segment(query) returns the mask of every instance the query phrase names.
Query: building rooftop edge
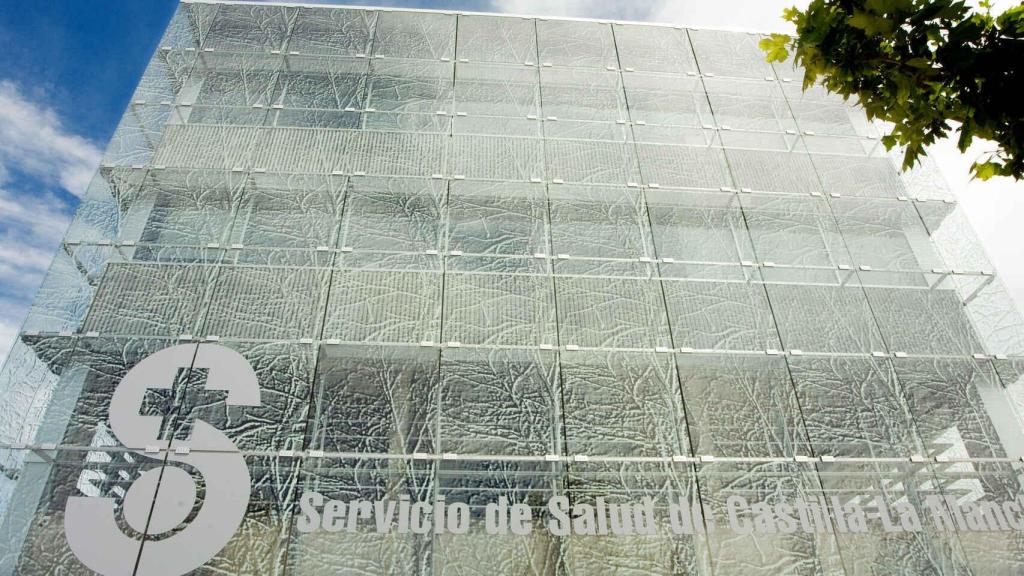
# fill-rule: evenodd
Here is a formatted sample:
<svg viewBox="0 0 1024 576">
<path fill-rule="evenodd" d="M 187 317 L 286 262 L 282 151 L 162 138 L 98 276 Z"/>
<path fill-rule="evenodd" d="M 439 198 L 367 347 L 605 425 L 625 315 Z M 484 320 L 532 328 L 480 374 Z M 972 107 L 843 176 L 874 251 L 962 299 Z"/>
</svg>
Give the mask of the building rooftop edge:
<svg viewBox="0 0 1024 576">
<path fill-rule="evenodd" d="M 272 0 L 178 0 L 183 4 L 218 4 L 320 8 L 333 8 L 357 10 L 424 13 L 481 16 L 493 16 L 513 18 L 524 18 L 544 20 L 573 21 L 645 26 L 651 26 L 681 29 L 703 30 L 765 35 L 773 32 L 769 30 L 755 30 L 736 27 L 699 26 L 649 21 L 638 21 L 560 16 L 551 16 L 513 13 L 413 8 L 386 6 L 356 5 L 333 3 L 295 2 Z"/>
</svg>

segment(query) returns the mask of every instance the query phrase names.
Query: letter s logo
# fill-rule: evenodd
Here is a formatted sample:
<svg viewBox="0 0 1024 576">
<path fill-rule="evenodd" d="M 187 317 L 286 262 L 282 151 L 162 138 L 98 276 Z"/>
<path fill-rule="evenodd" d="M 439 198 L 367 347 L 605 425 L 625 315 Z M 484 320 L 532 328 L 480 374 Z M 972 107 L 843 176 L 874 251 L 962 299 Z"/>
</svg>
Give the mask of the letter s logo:
<svg viewBox="0 0 1024 576">
<path fill-rule="evenodd" d="M 125 522 L 140 534 L 159 535 L 172 530 L 187 518 L 196 500 L 196 482 L 183 468 L 169 465 L 173 462 L 186 463 L 199 471 L 205 482 L 205 497 L 201 508 L 191 523 L 179 532 L 165 539 L 141 542 L 123 533 L 116 522 L 114 499 L 76 496 L 68 498 L 64 522 L 67 540 L 74 554 L 89 568 L 105 576 L 179 576 L 199 567 L 214 557 L 228 542 L 241 524 L 250 498 L 250 475 L 243 457 L 228 437 L 205 421 L 196 419 L 187 445 L 191 451 L 187 456 L 166 450 L 166 440 L 158 453 L 145 453 L 145 447 L 159 444 L 160 416 L 139 415 L 146 389 L 171 389 L 179 368 L 208 369 L 206 388 L 227 391 L 226 404 L 252 406 L 260 405 L 260 392 L 256 375 L 249 363 L 236 351 L 214 344 L 172 346 L 150 355 L 129 371 L 115 390 L 111 401 L 109 419 L 112 432 L 124 446 L 147 458 L 166 459 L 167 465 L 149 470 L 139 476 L 126 493 L 122 506 Z"/>
</svg>

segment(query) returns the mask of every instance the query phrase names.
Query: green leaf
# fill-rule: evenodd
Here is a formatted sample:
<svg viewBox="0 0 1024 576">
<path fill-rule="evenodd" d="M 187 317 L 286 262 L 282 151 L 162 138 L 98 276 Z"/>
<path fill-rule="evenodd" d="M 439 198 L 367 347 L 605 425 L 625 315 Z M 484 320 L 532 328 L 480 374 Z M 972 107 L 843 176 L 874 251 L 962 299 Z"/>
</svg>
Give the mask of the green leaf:
<svg viewBox="0 0 1024 576">
<path fill-rule="evenodd" d="M 804 90 L 816 84 L 847 99 L 859 101 L 868 117 L 891 123 L 891 131 L 882 138 L 886 147 L 903 147 L 905 169 L 913 166 L 931 144 L 949 135 L 952 124 L 960 124 L 958 146 L 963 149 L 980 137 L 999 146 L 993 155 L 978 162 L 972 173 L 979 179 L 1003 174 L 1024 180 L 1024 139 L 1021 135 L 1021 101 L 1011 95 L 1024 91 L 1024 58 L 1020 57 L 1024 33 L 1024 2 L 997 15 L 960 0 L 806 0 L 806 9 L 788 8 L 783 16 L 796 26 L 794 38 L 774 34 L 759 44 L 770 62 L 789 58 L 804 69 Z"/>
<path fill-rule="evenodd" d="M 863 30 L 869 36 L 874 36 L 891 33 L 893 29 L 893 22 L 883 17 L 877 16 L 861 10 L 855 10 L 853 15 L 849 17 L 849 24 L 854 27 Z"/>
<path fill-rule="evenodd" d="M 781 34 L 771 34 L 770 37 L 762 39 L 759 43 L 759 48 L 766 53 L 766 60 L 769 62 L 784 62 L 789 56 L 788 45 L 791 40 L 789 36 Z"/>
<path fill-rule="evenodd" d="M 971 167 L 971 171 L 973 175 L 973 179 L 987 180 L 999 173 L 1001 166 L 993 161 L 988 161 L 984 162 L 975 162 Z"/>
</svg>

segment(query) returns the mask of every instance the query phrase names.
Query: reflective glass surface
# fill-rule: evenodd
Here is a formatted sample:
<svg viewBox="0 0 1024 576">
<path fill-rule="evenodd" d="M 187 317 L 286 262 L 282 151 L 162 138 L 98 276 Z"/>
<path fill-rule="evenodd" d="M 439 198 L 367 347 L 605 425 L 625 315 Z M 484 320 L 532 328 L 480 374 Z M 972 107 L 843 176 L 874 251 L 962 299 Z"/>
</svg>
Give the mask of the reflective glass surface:
<svg viewBox="0 0 1024 576">
<path fill-rule="evenodd" d="M 583 575 L 600 574 L 1010 575 L 1023 572 L 1024 324 L 951 193 L 925 166 L 902 175 L 861 110 L 817 88 L 801 89 L 799 69 L 766 63 L 754 34 L 635 24 L 388 9 L 184 1 L 154 52 L 0 373 L 0 574 L 174 573 L 209 574 Z M 74 509 L 85 501 L 109 506 L 82 531 Z M 213 521 L 203 514 L 234 502 L 237 508 Z M 85 545 L 111 533 L 119 549 Z M 230 487 L 217 484 L 225 468 L 236 474 Z M 229 523 L 221 542 L 205 531 Z"/>
</svg>

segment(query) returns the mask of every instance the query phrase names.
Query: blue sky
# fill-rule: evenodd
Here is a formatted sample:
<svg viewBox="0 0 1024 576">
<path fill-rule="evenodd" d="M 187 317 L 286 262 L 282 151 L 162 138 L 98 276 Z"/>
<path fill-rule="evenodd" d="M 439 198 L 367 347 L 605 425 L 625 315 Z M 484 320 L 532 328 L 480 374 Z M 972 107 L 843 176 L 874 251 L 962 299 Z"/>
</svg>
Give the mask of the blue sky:
<svg viewBox="0 0 1024 576">
<path fill-rule="evenodd" d="M 114 0 L 100 4 L 73 0 L 49 0 L 45 2 L 5 2 L 0 5 L 0 43 L 6 50 L 0 62 L 0 360 L 5 354 L 61 238 L 81 194 L 98 163 L 101 149 L 110 137 L 150 54 L 174 9 L 173 2 Z"/>
<path fill-rule="evenodd" d="M 175 0 L 48 0 L 44 2 L 0 2 L 0 44 L 7 50 L 0 62 L 0 360 L 1 364 L 79 200 L 148 60 L 176 6 Z M 424 0 L 349 1 L 345 3 L 543 15 L 657 21 L 688 25 L 770 31 L 788 30 L 779 17 L 783 7 L 806 0 L 465 0 L 450 2 Z M 1004 180 L 980 184 L 966 179 L 970 158 L 963 158 L 947 143 L 933 151 L 1006 282 L 1024 305 L 1024 246 L 1016 230 L 1024 219 L 1024 185 Z"/>
</svg>

